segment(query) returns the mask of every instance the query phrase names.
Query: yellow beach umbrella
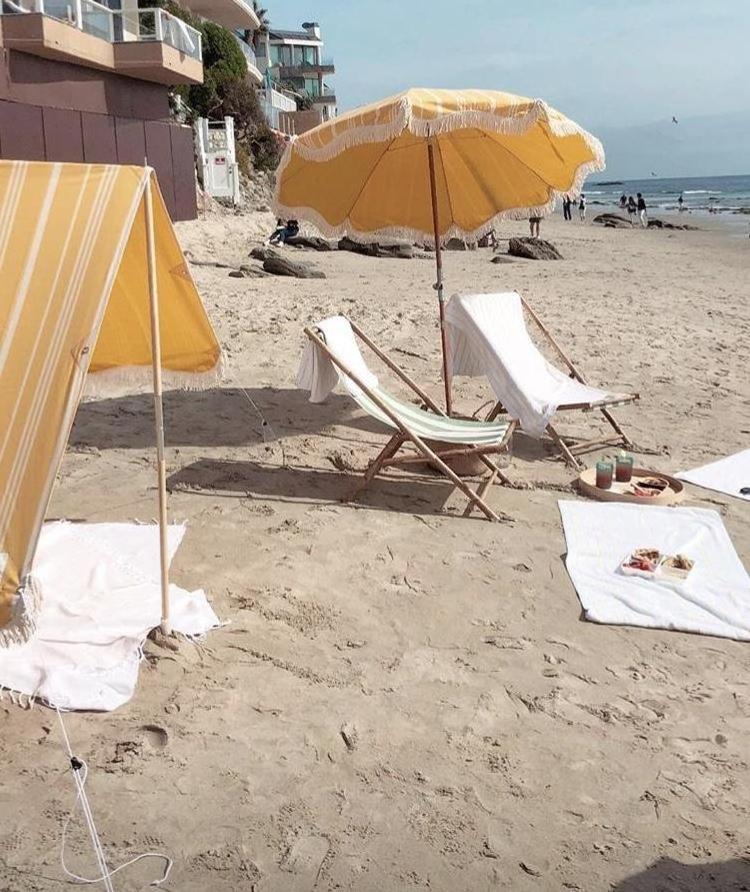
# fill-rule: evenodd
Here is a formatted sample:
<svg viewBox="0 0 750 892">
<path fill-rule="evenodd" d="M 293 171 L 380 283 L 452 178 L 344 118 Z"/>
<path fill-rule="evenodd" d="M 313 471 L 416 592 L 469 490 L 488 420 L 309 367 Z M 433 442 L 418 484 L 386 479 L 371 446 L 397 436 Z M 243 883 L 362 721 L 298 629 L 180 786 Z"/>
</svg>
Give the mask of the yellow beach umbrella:
<svg viewBox="0 0 750 892">
<path fill-rule="evenodd" d="M 275 201 L 278 217 L 311 221 L 324 235 L 373 242 L 390 238 L 435 242 L 447 409 L 450 413 L 450 386 L 444 324 L 441 244 L 453 237 L 473 241 L 490 231 L 501 219 L 550 214 L 559 195 L 579 192 L 588 173 L 604 169 L 604 150 L 597 139 L 543 101 L 490 90 L 413 89 L 342 115 L 290 141 L 278 171 Z"/>
</svg>

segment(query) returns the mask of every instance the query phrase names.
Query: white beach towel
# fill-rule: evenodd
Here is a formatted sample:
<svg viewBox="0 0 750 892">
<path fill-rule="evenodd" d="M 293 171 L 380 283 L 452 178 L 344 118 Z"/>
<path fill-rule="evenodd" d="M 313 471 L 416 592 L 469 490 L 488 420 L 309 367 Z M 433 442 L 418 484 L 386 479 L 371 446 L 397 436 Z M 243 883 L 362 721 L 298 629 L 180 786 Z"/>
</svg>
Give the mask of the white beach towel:
<svg viewBox="0 0 750 892">
<path fill-rule="evenodd" d="M 0 650 L 0 691 L 4 688 L 67 709 L 112 711 L 132 698 L 137 682 L 142 645 L 149 631 L 160 624 L 161 604 L 158 527 L 154 525 L 120 524 L 79 524 L 56 522 L 44 526 L 32 569 L 43 593 L 37 635 L 26 644 Z M 174 630 L 194 637 L 220 625 L 202 590 L 190 592 L 171 584 L 171 619 Z M 185 526 L 169 526 L 168 542 L 170 562 L 184 536 Z"/>
<path fill-rule="evenodd" d="M 318 346 L 308 339 L 303 351 L 297 375 L 297 387 L 310 391 L 310 402 L 317 403 L 323 402 L 334 389 L 340 379 L 351 392 L 360 392 L 358 388 L 351 379 L 344 375 L 332 361 Z M 332 316 L 314 326 L 322 331 L 327 346 L 353 373 L 369 387 L 378 388 L 378 378 L 369 370 L 359 348 L 348 320 L 342 316 Z"/>
<path fill-rule="evenodd" d="M 750 494 L 744 495 L 740 493 L 741 488 L 750 487 L 750 448 L 735 454 L 692 470 L 680 472 L 677 477 L 701 487 L 719 492 L 745 500 L 750 502 Z"/>
<path fill-rule="evenodd" d="M 500 294 L 453 295 L 445 308 L 453 375 L 486 376 L 497 398 L 503 405 L 511 418 L 518 420 L 522 428 L 528 435 L 539 438 L 543 435 L 550 421 L 560 405 L 595 402 L 608 398 L 610 393 L 580 383 L 548 362 L 535 345 L 526 328 L 520 296 L 513 292 Z"/>
<path fill-rule="evenodd" d="M 676 508 L 627 504 L 559 501 L 567 546 L 566 565 L 588 621 L 678 630 L 750 641 L 750 580 L 736 552 L 720 517 L 716 511 L 696 508 Z M 648 579 L 617 573 L 618 566 L 635 548 L 654 547 L 667 554 L 684 554 L 696 562 L 688 579 L 678 587 Z"/>
</svg>

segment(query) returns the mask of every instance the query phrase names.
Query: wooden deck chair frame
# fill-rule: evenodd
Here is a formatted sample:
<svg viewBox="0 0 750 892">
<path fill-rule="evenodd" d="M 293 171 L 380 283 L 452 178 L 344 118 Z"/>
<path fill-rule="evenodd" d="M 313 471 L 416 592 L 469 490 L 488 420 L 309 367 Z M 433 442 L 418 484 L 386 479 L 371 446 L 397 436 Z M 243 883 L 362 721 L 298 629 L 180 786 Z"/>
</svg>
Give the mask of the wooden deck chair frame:
<svg viewBox="0 0 750 892">
<path fill-rule="evenodd" d="M 585 468 L 578 456 L 606 446 L 621 446 L 633 449 L 634 445 L 610 410 L 617 406 L 632 403 L 640 398 L 638 393 L 628 393 L 593 402 L 566 404 L 558 406 L 557 411 L 599 411 L 616 433 L 614 436 L 582 441 L 566 442 L 551 423 L 547 425 L 547 433 L 568 465 L 579 472 Z M 522 306 L 549 342 L 553 349 L 568 369 L 569 376 L 585 385 L 589 384 L 584 377 L 525 299 L 521 297 Z M 501 402 L 497 402 L 487 417 L 487 421 L 493 420 L 506 411 Z"/>
<path fill-rule="evenodd" d="M 398 417 L 380 398 L 377 393 L 341 362 L 327 346 L 323 331 L 306 327 L 304 331 L 308 338 L 347 376 L 352 380 L 393 423 L 398 429 L 375 459 L 371 461 L 364 475 L 364 480 L 350 498 L 355 499 L 386 467 L 427 461 L 447 478 L 467 497 L 468 503 L 462 516 L 469 517 L 476 507 L 491 521 L 511 520 L 507 515 L 498 515 L 484 500 L 485 494 L 496 480 L 511 486 L 509 480 L 502 471 L 488 456 L 507 452 L 517 422 L 512 420 L 503 439 L 498 444 L 475 446 L 451 446 L 446 449 L 433 450 Z M 436 414 L 447 417 L 445 412 L 389 357 L 375 345 L 359 327 L 347 319 L 355 335 L 381 359 L 420 399 L 427 408 Z M 489 476 L 482 481 L 476 492 L 442 460 L 453 456 L 476 457 L 489 469 Z M 417 452 L 398 456 L 399 451 L 410 443 Z"/>
</svg>

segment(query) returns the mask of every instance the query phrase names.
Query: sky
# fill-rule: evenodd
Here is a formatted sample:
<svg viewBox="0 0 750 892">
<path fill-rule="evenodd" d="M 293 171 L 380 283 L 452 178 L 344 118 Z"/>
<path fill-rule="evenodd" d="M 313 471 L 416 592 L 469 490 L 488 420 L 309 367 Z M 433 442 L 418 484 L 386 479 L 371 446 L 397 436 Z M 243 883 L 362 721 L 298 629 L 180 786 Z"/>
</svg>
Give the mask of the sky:
<svg viewBox="0 0 750 892">
<path fill-rule="evenodd" d="M 622 156 L 639 131 L 647 139 L 649 125 L 691 118 L 701 132 L 691 134 L 692 151 L 669 162 L 643 157 L 646 167 L 656 160 L 667 175 L 750 173 L 750 143 L 740 138 L 735 152 L 723 145 L 720 157 L 711 158 L 711 116 L 723 123 L 750 114 L 750 53 L 746 47 L 750 28 L 750 0 L 529 0 L 305 0 L 268 0 L 271 22 L 278 27 L 297 28 L 303 21 L 316 20 L 321 24 L 326 56 L 334 56 L 337 73 L 328 81 L 335 86 L 340 112 L 413 86 L 495 88 L 545 100 L 596 134 L 601 130 L 614 142 L 615 158 Z M 682 170 L 685 164 L 706 167 L 700 170 Z M 706 147 L 696 152 L 695 137 Z"/>
</svg>

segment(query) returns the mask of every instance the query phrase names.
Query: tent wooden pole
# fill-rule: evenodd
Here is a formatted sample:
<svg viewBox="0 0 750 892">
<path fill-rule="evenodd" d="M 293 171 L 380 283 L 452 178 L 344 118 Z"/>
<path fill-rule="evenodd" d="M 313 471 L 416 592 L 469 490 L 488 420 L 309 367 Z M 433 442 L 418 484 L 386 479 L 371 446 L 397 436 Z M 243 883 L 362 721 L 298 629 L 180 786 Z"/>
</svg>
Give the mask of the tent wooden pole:
<svg viewBox="0 0 750 892">
<path fill-rule="evenodd" d="M 437 278 L 435 287 L 438 294 L 443 362 L 443 368 L 446 408 L 447 415 L 451 417 L 452 411 L 451 381 L 449 367 L 447 333 L 445 323 L 445 313 L 442 262 L 442 249 L 440 241 L 439 222 L 434 153 L 434 137 L 430 137 L 427 144 L 434 234 Z"/>
<path fill-rule="evenodd" d="M 166 635 L 171 635 L 169 587 L 169 566 L 167 536 L 168 531 L 165 446 L 162 394 L 162 377 L 159 308 L 156 266 L 152 187 L 153 174 L 149 172 L 145 193 L 145 204 L 149 293 L 154 401 L 157 454 L 161 587 L 161 632 Z"/>
</svg>

